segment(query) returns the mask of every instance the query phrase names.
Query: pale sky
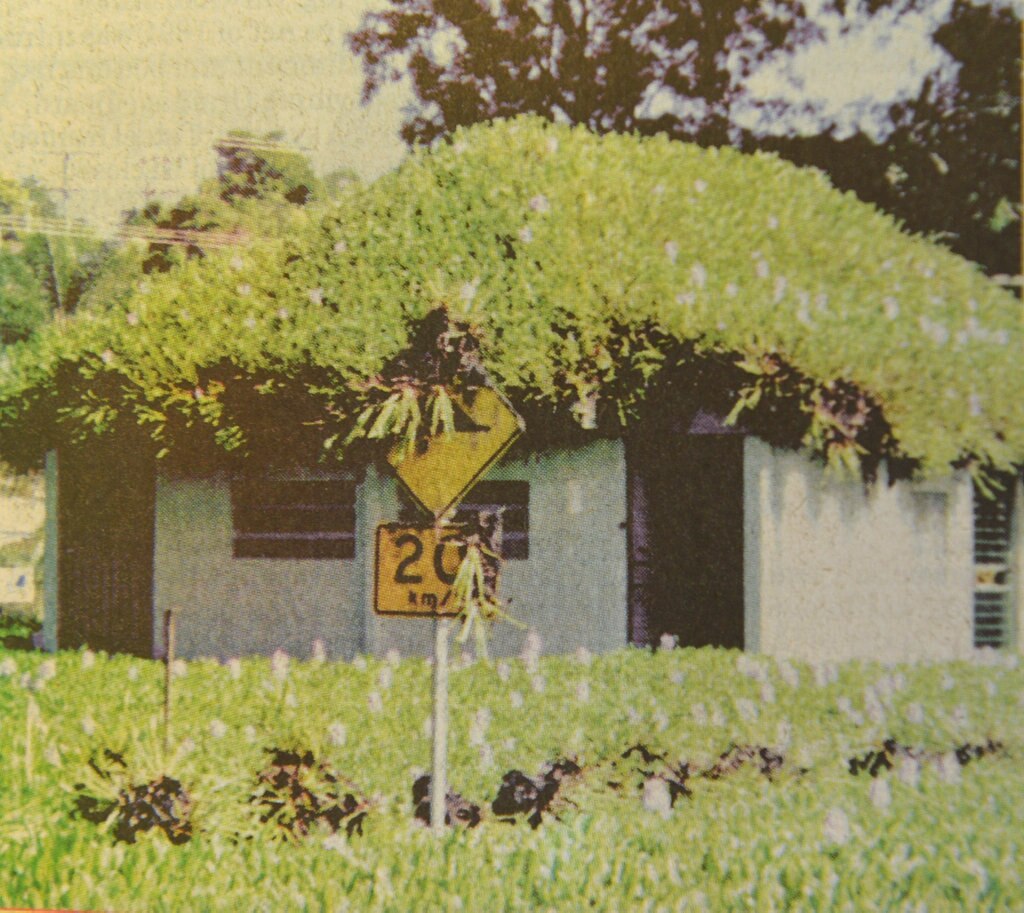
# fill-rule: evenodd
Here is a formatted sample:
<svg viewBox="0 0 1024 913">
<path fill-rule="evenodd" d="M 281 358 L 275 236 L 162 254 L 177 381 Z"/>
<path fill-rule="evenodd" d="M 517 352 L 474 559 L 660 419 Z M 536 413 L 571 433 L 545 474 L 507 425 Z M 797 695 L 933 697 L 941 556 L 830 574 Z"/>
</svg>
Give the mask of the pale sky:
<svg viewBox="0 0 1024 913">
<path fill-rule="evenodd" d="M 405 151 L 397 136 L 404 96 L 402 90 L 384 92 L 369 107 L 360 106 L 361 68 L 344 43 L 346 33 L 356 27 L 370 0 L 0 0 L 0 172 L 19 177 L 32 173 L 52 187 L 61 187 L 66 152 L 71 213 L 91 219 L 113 219 L 121 209 L 142 203 L 145 190 L 175 198 L 215 172 L 214 140 L 232 127 L 261 132 L 278 129 L 308 154 L 319 171 L 347 165 L 368 179 L 397 165 Z"/>
<path fill-rule="evenodd" d="M 214 173 L 213 140 L 234 127 L 262 133 L 277 128 L 307 153 L 319 172 L 346 165 L 369 179 L 395 166 L 405 153 L 397 134 L 408 89 L 390 86 L 367 107 L 360 106 L 361 70 L 358 60 L 349 54 L 344 37 L 379 0 L 91 0 L 0 0 L 0 173 L 17 178 L 33 174 L 54 189 L 64 186 L 65 154 L 70 213 L 96 222 L 115 219 L 122 209 L 143 204 L 147 194 L 174 199 Z M 783 71 L 764 73 L 758 86 L 764 94 L 807 100 L 853 124 L 902 86 L 917 84 L 937 60 L 924 38 L 925 19 L 918 17 L 897 30 L 883 22 L 852 37 L 839 35 L 837 21 L 829 48 L 810 52 L 789 71 L 803 77 L 806 95 L 785 87 Z M 881 63 L 883 54 L 902 62 L 898 71 Z"/>
</svg>

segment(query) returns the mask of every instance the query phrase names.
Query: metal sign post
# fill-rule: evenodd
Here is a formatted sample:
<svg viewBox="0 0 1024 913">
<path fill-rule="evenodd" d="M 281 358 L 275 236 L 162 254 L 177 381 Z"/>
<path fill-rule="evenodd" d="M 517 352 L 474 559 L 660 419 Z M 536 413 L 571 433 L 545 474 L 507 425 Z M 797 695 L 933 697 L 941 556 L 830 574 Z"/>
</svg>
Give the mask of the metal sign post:
<svg viewBox="0 0 1024 913">
<path fill-rule="evenodd" d="M 432 770 L 430 812 L 431 829 L 437 834 L 444 832 L 446 814 L 447 776 L 448 698 L 448 652 L 450 619 L 442 616 L 434 619 L 435 636 L 433 681 Z"/>
<path fill-rule="evenodd" d="M 379 615 L 432 617 L 434 626 L 433 707 L 432 715 L 432 769 L 430 799 L 430 826 L 435 834 L 442 834 L 446 826 L 449 646 L 451 618 L 459 615 L 463 608 L 455 603 L 452 590 L 463 554 L 457 547 L 458 530 L 443 521 L 473 486 L 525 430 L 524 422 L 504 397 L 491 387 L 479 387 L 470 393 L 452 396 L 457 423 L 453 434 L 431 438 L 412 454 L 395 446 L 387 458 L 413 497 L 434 518 L 433 526 L 412 526 L 395 523 L 383 524 L 376 529 L 373 611 Z"/>
<path fill-rule="evenodd" d="M 170 751 L 172 732 L 172 685 L 176 648 L 176 633 L 175 618 L 173 610 L 166 610 L 164 621 L 165 643 L 165 671 L 163 716 L 164 730 L 164 755 L 165 761 Z"/>
</svg>

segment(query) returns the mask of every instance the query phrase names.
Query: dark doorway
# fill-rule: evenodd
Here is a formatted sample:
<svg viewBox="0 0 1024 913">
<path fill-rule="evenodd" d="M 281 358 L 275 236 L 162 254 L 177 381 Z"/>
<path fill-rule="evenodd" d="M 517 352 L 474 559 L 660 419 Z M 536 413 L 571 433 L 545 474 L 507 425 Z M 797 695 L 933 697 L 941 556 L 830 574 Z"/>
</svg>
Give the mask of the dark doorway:
<svg viewBox="0 0 1024 913">
<path fill-rule="evenodd" d="M 657 644 L 662 634 L 676 635 L 681 646 L 744 647 L 743 538 L 743 436 L 739 434 L 693 434 L 668 432 L 628 442 L 630 592 L 629 635 L 633 643 Z"/>
<path fill-rule="evenodd" d="M 153 457 L 118 440 L 105 440 L 61 449 L 58 460 L 58 647 L 71 650 L 84 645 L 103 650 L 152 657 L 153 565 L 155 502 L 155 469 Z"/>
</svg>

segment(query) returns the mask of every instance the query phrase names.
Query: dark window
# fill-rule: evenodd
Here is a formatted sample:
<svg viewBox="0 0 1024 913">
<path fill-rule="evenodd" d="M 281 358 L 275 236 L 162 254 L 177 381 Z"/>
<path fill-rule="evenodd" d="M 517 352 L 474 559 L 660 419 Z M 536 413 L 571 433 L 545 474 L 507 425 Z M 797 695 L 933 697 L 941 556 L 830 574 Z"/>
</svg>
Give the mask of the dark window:
<svg viewBox="0 0 1024 913">
<path fill-rule="evenodd" d="M 464 523 L 480 512 L 502 511 L 502 558 L 513 560 L 529 558 L 529 483 L 524 481 L 482 481 L 473 487 L 458 507 L 453 519 L 453 523 Z M 421 522 L 422 514 L 404 497 L 399 517 L 402 522 Z"/>
<path fill-rule="evenodd" d="M 355 556 L 355 483 L 351 481 L 246 479 L 233 481 L 231 492 L 234 535 L 233 554 L 236 558 L 310 559 L 349 559 Z"/>
</svg>

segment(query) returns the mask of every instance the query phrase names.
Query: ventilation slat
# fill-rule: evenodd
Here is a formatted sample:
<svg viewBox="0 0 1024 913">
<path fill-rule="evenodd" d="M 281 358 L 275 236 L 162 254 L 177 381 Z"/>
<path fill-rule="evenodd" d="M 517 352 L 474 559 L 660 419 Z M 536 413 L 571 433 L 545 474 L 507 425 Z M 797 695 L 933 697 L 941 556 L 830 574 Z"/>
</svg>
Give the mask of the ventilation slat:
<svg viewBox="0 0 1024 913">
<path fill-rule="evenodd" d="M 1008 642 L 1008 619 L 1010 607 L 1010 586 L 1005 582 L 1009 569 L 1013 482 L 991 499 L 985 498 L 975 487 L 974 496 L 974 560 L 977 573 L 973 604 L 973 638 L 975 647 L 1005 647 Z"/>
</svg>

